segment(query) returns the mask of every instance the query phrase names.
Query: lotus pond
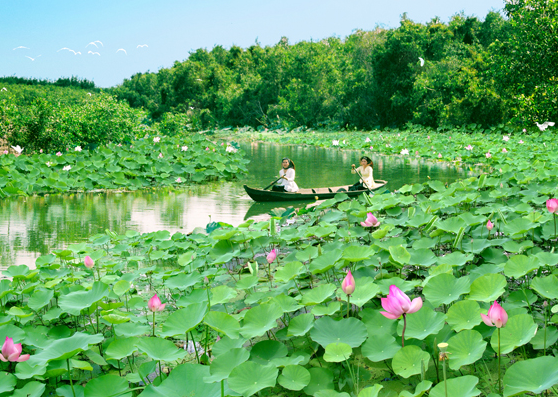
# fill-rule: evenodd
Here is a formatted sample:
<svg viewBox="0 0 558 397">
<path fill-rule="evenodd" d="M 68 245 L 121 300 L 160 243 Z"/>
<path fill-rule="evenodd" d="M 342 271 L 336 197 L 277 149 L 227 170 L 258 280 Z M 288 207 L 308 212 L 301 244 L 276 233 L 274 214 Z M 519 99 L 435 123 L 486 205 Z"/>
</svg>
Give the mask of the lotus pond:
<svg viewBox="0 0 558 397">
<path fill-rule="evenodd" d="M 556 237 L 557 158 L 558 151 L 550 135 L 489 135 L 460 133 L 442 134 L 402 131 L 382 134 L 389 140 L 387 150 L 407 156 L 434 146 L 453 148 L 446 160 L 461 161 L 469 151 L 471 160 L 489 162 L 488 172 L 451 183 L 434 180 L 402 186 L 397 192 L 350 200 L 342 194 L 308 209 L 286 210 L 265 221 L 249 220 L 235 227 L 222 222 L 192 233 L 110 231 L 92 234 L 88 240 L 38 257 L 35 270 L 25 265 L 8 267 L 0 284 L 3 312 L 0 316 L 0 339 L 10 338 L 1 352 L 11 359 L 1 363 L 0 392 L 19 396 L 227 396 L 414 396 L 455 397 L 539 394 L 557 395 L 558 374 L 556 300 L 558 296 Z M 343 145 L 339 133 L 269 136 L 276 139 L 330 147 Z M 347 135 L 345 145 L 363 147 L 368 134 Z"/>
</svg>

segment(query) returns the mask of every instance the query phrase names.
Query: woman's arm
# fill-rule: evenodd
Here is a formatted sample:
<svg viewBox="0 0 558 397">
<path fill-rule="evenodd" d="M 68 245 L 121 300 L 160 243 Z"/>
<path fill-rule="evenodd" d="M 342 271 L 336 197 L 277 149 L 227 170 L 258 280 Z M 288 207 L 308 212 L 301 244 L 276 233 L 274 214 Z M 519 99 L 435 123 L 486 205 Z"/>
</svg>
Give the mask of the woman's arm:
<svg viewBox="0 0 558 397">
<path fill-rule="evenodd" d="M 294 181 L 295 177 L 295 170 L 291 168 L 290 167 L 287 171 L 285 176 L 287 181 L 292 182 Z"/>
</svg>

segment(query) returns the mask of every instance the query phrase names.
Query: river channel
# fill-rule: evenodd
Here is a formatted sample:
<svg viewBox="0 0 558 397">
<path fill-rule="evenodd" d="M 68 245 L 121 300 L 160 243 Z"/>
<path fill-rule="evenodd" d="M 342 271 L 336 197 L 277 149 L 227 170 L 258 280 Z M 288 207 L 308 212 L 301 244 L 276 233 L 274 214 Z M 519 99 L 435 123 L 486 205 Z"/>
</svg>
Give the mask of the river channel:
<svg viewBox="0 0 558 397">
<path fill-rule="evenodd" d="M 275 207 L 300 206 L 305 203 L 256 203 L 248 197 L 243 188 L 244 184 L 254 187 L 264 187 L 273 181 L 278 174 L 282 157 L 290 157 L 296 164 L 296 181 L 300 188 L 348 185 L 357 181 L 356 176 L 350 173 L 351 164 L 358 164 L 359 157 L 364 153 L 373 159 L 375 179 L 387 180 L 386 190 L 393 191 L 406 184 L 426 182 L 429 178 L 449 182 L 469 176 L 469 170 L 449 163 L 426 161 L 407 156 L 376 156 L 363 152 L 306 146 L 282 145 L 257 142 L 245 142 L 240 144 L 250 161 L 248 175 L 242 176 L 236 181 L 212 183 L 179 188 L 174 190 L 162 189 L 117 193 L 81 193 L 0 199 L 0 269 L 12 265 L 26 265 L 33 268 L 36 257 L 72 244 L 87 241 L 90 236 L 110 230 L 120 234 L 131 229 L 142 233 L 160 230 L 188 233 L 198 227 L 204 228 L 210 221 L 224 222 L 237 226 L 249 217 L 260 217 Z"/>
</svg>

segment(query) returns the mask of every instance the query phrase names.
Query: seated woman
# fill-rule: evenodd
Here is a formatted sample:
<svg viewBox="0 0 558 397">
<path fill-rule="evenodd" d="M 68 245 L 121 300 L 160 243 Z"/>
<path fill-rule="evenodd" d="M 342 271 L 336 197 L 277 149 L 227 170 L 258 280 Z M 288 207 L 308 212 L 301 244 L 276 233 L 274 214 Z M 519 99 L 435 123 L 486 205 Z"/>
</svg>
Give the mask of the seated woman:
<svg viewBox="0 0 558 397">
<path fill-rule="evenodd" d="M 279 173 L 280 179 L 277 184 L 273 186 L 272 191 L 288 192 L 295 192 L 299 189 L 295 181 L 295 165 L 293 161 L 288 158 L 282 158 L 282 168 Z"/>
<path fill-rule="evenodd" d="M 362 156 L 360 159 L 360 166 L 355 169 L 355 164 L 352 164 L 351 173 L 359 173 L 362 179 L 359 179 L 359 181 L 353 185 L 349 187 L 349 191 L 372 189 L 374 188 L 375 184 L 373 176 L 373 163 L 371 159 L 367 156 Z"/>
</svg>

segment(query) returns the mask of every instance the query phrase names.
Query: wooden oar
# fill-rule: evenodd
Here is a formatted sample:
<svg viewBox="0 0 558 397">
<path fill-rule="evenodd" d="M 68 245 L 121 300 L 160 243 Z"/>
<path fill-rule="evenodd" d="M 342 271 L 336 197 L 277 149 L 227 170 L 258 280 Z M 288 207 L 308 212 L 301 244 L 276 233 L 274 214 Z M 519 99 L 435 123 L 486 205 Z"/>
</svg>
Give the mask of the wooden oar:
<svg viewBox="0 0 558 397">
<path fill-rule="evenodd" d="M 272 186 L 282 178 L 283 177 L 280 177 L 278 178 L 269 185 L 264 188 L 263 190 L 266 190 Z"/>
</svg>

